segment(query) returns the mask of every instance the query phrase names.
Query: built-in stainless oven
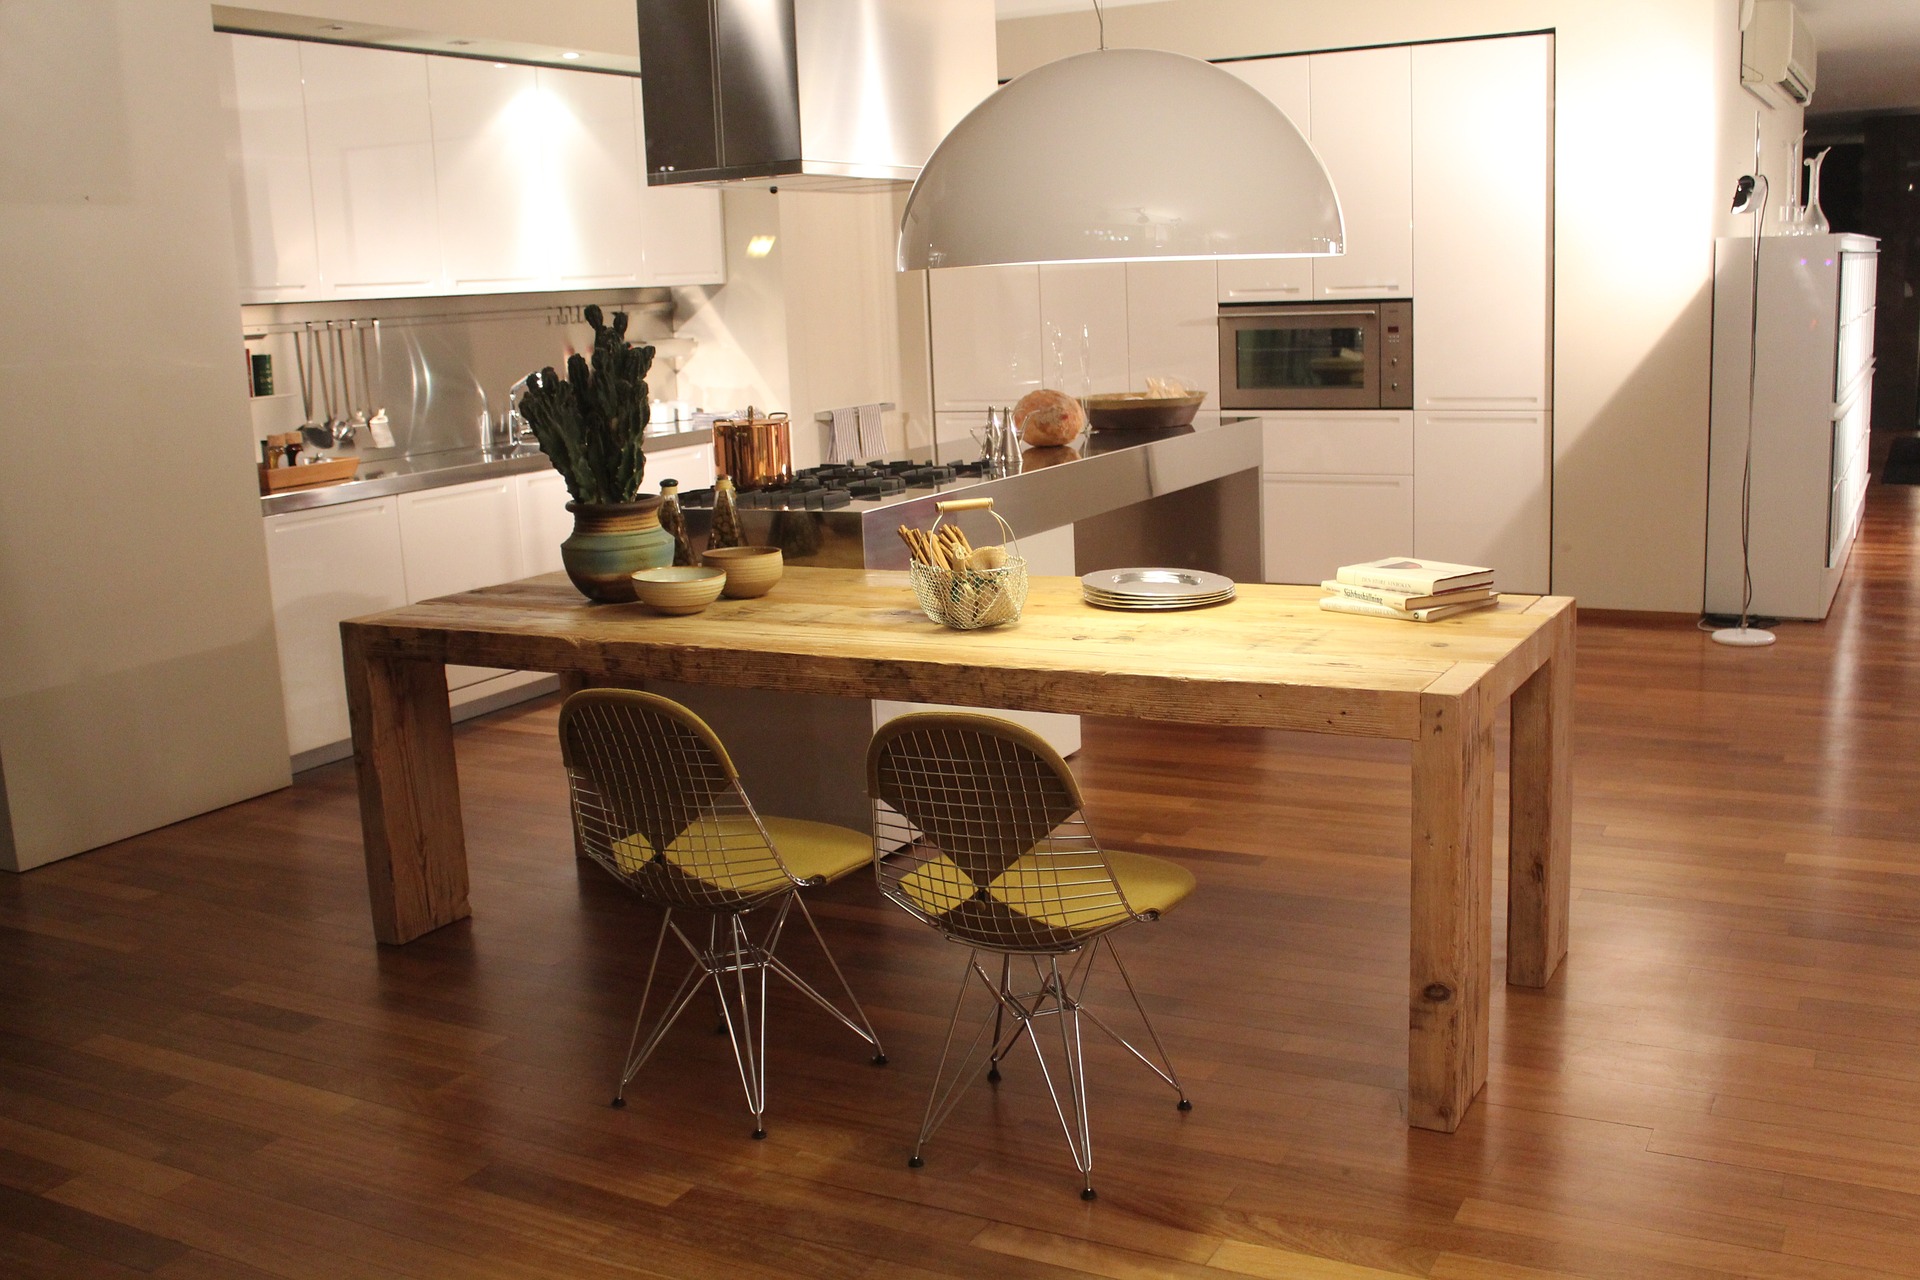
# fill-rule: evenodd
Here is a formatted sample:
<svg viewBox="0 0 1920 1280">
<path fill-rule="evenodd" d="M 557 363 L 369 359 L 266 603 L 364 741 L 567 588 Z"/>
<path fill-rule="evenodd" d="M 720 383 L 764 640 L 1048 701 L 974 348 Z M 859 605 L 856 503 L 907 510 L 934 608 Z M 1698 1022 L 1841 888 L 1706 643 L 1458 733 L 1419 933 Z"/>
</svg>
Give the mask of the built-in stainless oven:
<svg viewBox="0 0 1920 1280">
<path fill-rule="evenodd" d="M 1357 303 L 1224 305 L 1219 309 L 1220 404 L 1223 409 L 1412 408 L 1412 301 L 1401 300 Z"/>
</svg>

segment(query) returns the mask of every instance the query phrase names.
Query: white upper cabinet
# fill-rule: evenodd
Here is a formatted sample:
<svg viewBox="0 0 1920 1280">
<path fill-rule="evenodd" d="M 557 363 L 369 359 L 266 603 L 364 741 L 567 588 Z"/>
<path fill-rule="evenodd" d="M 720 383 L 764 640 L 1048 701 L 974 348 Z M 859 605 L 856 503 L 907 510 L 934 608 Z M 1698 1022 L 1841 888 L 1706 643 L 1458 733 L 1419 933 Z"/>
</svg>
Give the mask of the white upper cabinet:
<svg viewBox="0 0 1920 1280">
<path fill-rule="evenodd" d="M 542 68 L 537 71 L 540 111 L 545 119 L 527 131 L 525 143 L 516 149 L 513 166 L 522 186 L 533 176 L 551 181 L 539 219 L 542 238 L 549 251 L 549 269 L 560 289 L 631 286 L 640 282 L 642 272 L 643 214 L 644 180 L 633 104 L 639 83 L 630 77 Z"/>
<path fill-rule="evenodd" d="M 969 410 L 1012 405 L 1025 394 L 1042 386 L 1042 342 L 1039 268 L 1030 265 L 953 268 L 929 272 L 929 305 L 933 338 L 933 392 L 937 411 Z"/>
<path fill-rule="evenodd" d="M 1346 230 L 1346 254 L 1312 260 L 1315 298 L 1329 301 L 1414 295 L 1410 50 L 1405 46 L 1310 55 L 1311 142 L 1326 167 L 1340 201 Z"/>
<path fill-rule="evenodd" d="M 1189 386 L 1208 393 L 1207 409 L 1219 408 L 1219 375 L 1216 265 L 1209 261 L 1127 262 L 1126 266 L 1128 331 L 1130 355 L 1130 390 L 1145 390 L 1147 377 L 1177 378 Z"/>
<path fill-rule="evenodd" d="M 1550 284 L 1550 157 L 1551 43 L 1546 35 L 1422 45 L 1412 51 L 1415 272 L 1419 281 L 1415 353 L 1416 402 L 1421 408 L 1539 411 L 1548 407 Z"/>
<path fill-rule="evenodd" d="M 288 40 L 219 34 L 226 55 L 219 69 L 223 103 L 236 127 L 230 141 L 229 169 L 243 302 L 300 301 L 319 296 L 319 280 L 305 110 L 300 77 L 300 45 Z"/>
<path fill-rule="evenodd" d="M 645 185 L 644 120 L 640 80 L 630 80 L 631 108 L 635 140 L 635 159 L 640 177 L 643 236 L 643 285 L 654 286 L 720 284 L 726 281 L 726 261 L 721 194 L 716 189 L 679 186 L 649 186 Z"/>
<path fill-rule="evenodd" d="M 334 296 L 398 296 L 439 291 L 442 265 L 426 55 L 305 42 L 299 46 L 305 98 L 320 277 Z"/>
<path fill-rule="evenodd" d="M 1309 301 L 1313 295 L 1313 259 L 1306 258 L 1222 260 L 1218 265 L 1217 300 L 1223 303 L 1263 301 Z M 1220 67 L 1246 81 L 1273 102 L 1311 143 L 1311 117 L 1309 57 L 1299 56 L 1253 59 L 1221 63 Z"/>
<path fill-rule="evenodd" d="M 545 174 L 553 140 L 533 67 L 454 58 L 432 58 L 428 62 L 434 161 L 446 281 L 456 292 L 542 288 L 547 276 L 552 197 Z M 542 173 L 542 179 L 528 181 L 530 170 Z"/>
<path fill-rule="evenodd" d="M 1126 265 L 1121 263 L 1045 264 L 1039 269 L 1041 358 L 1041 385 L 1078 395 L 1126 390 L 1129 384 L 1128 282 Z"/>
</svg>

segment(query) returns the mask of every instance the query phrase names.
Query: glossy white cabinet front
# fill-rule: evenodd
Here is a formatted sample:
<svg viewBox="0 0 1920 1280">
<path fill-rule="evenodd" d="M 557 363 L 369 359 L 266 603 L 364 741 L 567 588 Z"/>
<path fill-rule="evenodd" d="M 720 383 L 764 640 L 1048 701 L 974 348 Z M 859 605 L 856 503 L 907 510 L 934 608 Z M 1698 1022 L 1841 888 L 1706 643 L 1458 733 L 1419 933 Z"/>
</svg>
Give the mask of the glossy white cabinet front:
<svg viewBox="0 0 1920 1280">
<path fill-rule="evenodd" d="M 384 498 L 268 517 L 264 526 L 290 751 L 296 756 L 345 739 L 349 734 L 339 623 L 344 619 L 398 607 L 409 602 L 400 543 L 397 498 Z"/>
<path fill-rule="evenodd" d="M 1409 553 L 1415 543 L 1414 414 L 1402 411 L 1300 411 L 1263 415 L 1262 505 L 1264 574 L 1269 582 L 1316 584 L 1332 576 L 1339 565 Z"/>
<path fill-rule="evenodd" d="M 633 114 L 636 161 L 641 180 L 643 285 L 655 286 L 721 284 L 727 280 L 721 192 L 708 188 L 645 185 L 644 119 L 640 81 L 629 80 L 630 105 Z"/>
<path fill-rule="evenodd" d="M 510 477 L 399 495 L 399 519 L 409 601 L 417 601 L 511 581 L 523 576 L 516 479 Z M 501 670 L 450 665 L 447 669 L 449 687 L 455 689 L 503 674 Z"/>
<path fill-rule="evenodd" d="M 1217 298 L 1222 304 L 1264 301 L 1310 302 L 1313 289 L 1313 259 L 1307 258 L 1222 260 L 1218 265 Z M 1280 109 L 1310 143 L 1312 138 L 1309 56 L 1294 56 L 1240 60 L 1219 64 L 1227 71 L 1250 83 Z"/>
<path fill-rule="evenodd" d="M 984 266 L 929 271 L 929 304 L 933 334 L 933 389 L 936 411 L 981 409 L 1014 404 L 1021 396 L 1042 386 L 1042 342 L 1040 279 L 1037 266 Z"/>
<path fill-rule="evenodd" d="M 398 296 L 435 290 L 442 268 L 426 55 L 306 42 L 299 46 L 305 99 L 320 274 L 324 286 L 336 296 Z"/>
<path fill-rule="evenodd" d="M 1400 47 L 1310 55 L 1312 128 L 1310 139 L 1326 167 L 1340 199 L 1347 236 L 1345 255 L 1313 259 L 1314 298 L 1325 301 L 1412 296 L 1415 292 L 1412 246 L 1412 151 L 1409 49 Z"/>
<path fill-rule="evenodd" d="M 229 168 L 244 303 L 317 298 L 320 284 L 306 120 L 300 73 L 300 47 L 296 42 L 218 35 L 228 55 L 219 61 L 223 104 L 236 128 L 230 140 Z"/>
<path fill-rule="evenodd" d="M 1415 523 L 1412 553 L 1420 557 L 1492 567 L 1501 590 L 1541 594 L 1550 590 L 1552 451 L 1549 415 L 1538 413 L 1427 412 L 1415 414 Z"/>
<path fill-rule="evenodd" d="M 1466 409 L 1537 412 L 1547 408 L 1550 328 L 1550 158 L 1551 40 L 1546 35 L 1417 46 L 1413 51 L 1414 269 L 1420 285 L 1416 299 L 1415 386 L 1418 407 L 1437 410 Z"/>
</svg>

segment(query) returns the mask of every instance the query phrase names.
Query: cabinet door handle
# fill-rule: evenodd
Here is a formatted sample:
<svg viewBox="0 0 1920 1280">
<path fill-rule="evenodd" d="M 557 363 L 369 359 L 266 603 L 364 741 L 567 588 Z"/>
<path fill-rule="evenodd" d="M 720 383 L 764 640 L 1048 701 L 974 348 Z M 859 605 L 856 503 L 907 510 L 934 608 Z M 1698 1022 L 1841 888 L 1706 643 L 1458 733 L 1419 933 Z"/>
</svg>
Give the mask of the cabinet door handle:
<svg viewBox="0 0 1920 1280">
<path fill-rule="evenodd" d="M 1245 289 L 1233 288 L 1227 289 L 1228 297 L 1264 295 L 1278 293 L 1296 294 L 1303 291 L 1300 285 L 1286 285 L 1267 288 L 1249 288 Z"/>
<path fill-rule="evenodd" d="M 1389 291 L 1401 288 L 1396 280 L 1378 283 L 1343 285 L 1326 285 L 1325 289 L 1326 293 L 1351 292 Z"/>
</svg>

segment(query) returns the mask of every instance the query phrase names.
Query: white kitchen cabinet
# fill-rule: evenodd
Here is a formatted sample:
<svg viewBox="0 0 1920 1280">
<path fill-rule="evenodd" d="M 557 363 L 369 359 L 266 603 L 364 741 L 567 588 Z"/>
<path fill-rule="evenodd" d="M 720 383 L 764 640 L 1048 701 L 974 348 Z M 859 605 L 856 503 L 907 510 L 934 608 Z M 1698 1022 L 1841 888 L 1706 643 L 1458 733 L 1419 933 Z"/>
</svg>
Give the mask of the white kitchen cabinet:
<svg viewBox="0 0 1920 1280">
<path fill-rule="evenodd" d="M 1325 301 L 1412 296 L 1414 292 L 1410 50 L 1403 46 L 1310 55 L 1311 142 L 1327 169 L 1340 200 L 1346 231 L 1346 252 L 1340 256 L 1313 259 L 1314 298 Z"/>
<path fill-rule="evenodd" d="M 398 607 L 408 602 L 401 548 L 397 498 L 382 498 L 278 515 L 263 520 L 290 751 L 296 756 L 345 740 L 350 734 L 339 628 L 341 620 Z"/>
<path fill-rule="evenodd" d="M 1222 303 L 1311 301 L 1313 286 L 1313 260 L 1308 258 L 1228 259 L 1217 264 L 1217 301 Z M 1308 55 L 1262 58 L 1220 63 L 1222 69 L 1242 78 L 1273 102 L 1310 143 L 1312 122 Z"/>
<path fill-rule="evenodd" d="M 400 494 L 399 519 L 408 602 L 416 601 L 508 582 L 522 577 L 522 545 L 516 477 L 503 478 Z M 447 669 L 449 688 L 456 689 L 504 674 L 496 669 L 449 665 Z"/>
<path fill-rule="evenodd" d="M 1415 483 L 1414 556 L 1494 568 L 1497 586 L 1504 591 L 1541 594 L 1550 590 L 1552 455 L 1550 416 L 1543 413 L 1424 412 L 1414 415 Z"/>
<path fill-rule="evenodd" d="M 660 482 L 665 479 L 678 480 L 681 493 L 712 487 L 716 479 L 715 447 L 710 443 L 699 443 L 671 448 L 648 450 L 642 488 L 648 492 L 658 492 Z"/>
<path fill-rule="evenodd" d="M 1718 615 L 1741 613 L 1750 568 L 1754 615 L 1810 619 L 1826 618 L 1843 575 L 1859 526 L 1868 479 L 1867 459 L 1874 370 L 1873 342 L 1878 244 L 1872 237 L 1835 234 L 1803 237 L 1766 237 L 1760 243 L 1758 358 L 1751 421 L 1747 413 L 1753 241 L 1745 237 L 1716 242 L 1705 609 Z"/>
<path fill-rule="evenodd" d="M 549 257 L 547 268 L 558 288 L 620 287 L 640 284 L 644 266 L 642 245 L 652 229 L 645 225 L 644 182 L 637 119 L 632 108 L 639 83 L 631 77 L 542 67 L 537 70 L 539 102 L 547 120 L 515 165 L 524 185 L 528 174 L 528 155 L 537 155 L 540 172 L 550 175 L 542 230 Z"/>
<path fill-rule="evenodd" d="M 1038 268 L 1040 311 L 1041 361 L 1040 385 L 1078 396 L 1098 392 L 1119 392 L 1129 387 L 1128 316 L 1128 273 L 1125 264 L 1118 263 L 1048 264 Z"/>
<path fill-rule="evenodd" d="M 1039 268 L 1031 265 L 954 268 L 928 272 L 932 338 L 933 393 L 936 410 L 974 410 L 1014 404 L 1025 394 L 1042 386 L 1042 342 Z"/>
<path fill-rule="evenodd" d="M 1219 377 L 1217 287 L 1215 264 L 1209 261 L 1127 262 L 1126 264 L 1128 341 L 1130 356 L 1130 389 L 1145 390 L 1147 376 L 1176 378 L 1208 394 L 1207 409 L 1219 407 Z"/>
<path fill-rule="evenodd" d="M 570 498 L 564 478 L 557 470 L 550 469 L 523 473 L 516 477 L 519 538 L 521 543 L 520 577 L 563 571 L 559 546 L 573 531 L 573 514 L 566 509 Z"/>
<path fill-rule="evenodd" d="M 229 172 L 243 303 L 311 300 L 319 295 L 319 275 L 305 107 L 301 86 L 300 45 L 286 40 L 219 34 L 224 55 L 220 61 L 221 101 L 235 127 L 229 139 Z"/>
<path fill-rule="evenodd" d="M 1411 476 L 1414 471 L 1413 413 L 1406 411 L 1380 410 L 1334 410 L 1330 411 L 1294 411 L 1263 414 L 1263 472 L 1270 474 L 1378 474 Z"/>
<path fill-rule="evenodd" d="M 1414 46 L 1411 55 L 1413 110 L 1413 271 L 1420 284 L 1416 302 L 1415 389 L 1419 408 L 1536 411 L 1549 408 L 1551 252 L 1551 36 L 1541 35 Z"/>
<path fill-rule="evenodd" d="M 328 44 L 299 44 L 310 153 L 319 271 L 326 293 L 342 297 L 405 296 L 439 290 L 442 262 L 426 55 Z"/>
<path fill-rule="evenodd" d="M 546 182 L 528 183 L 523 177 L 531 155 L 541 154 L 543 170 L 547 123 L 533 67 L 468 59 L 430 58 L 428 64 L 435 173 L 445 280 L 456 293 L 536 289 L 546 284 L 550 201 Z"/>
<path fill-rule="evenodd" d="M 1263 571 L 1268 582 L 1316 585 L 1332 576 L 1341 565 L 1404 554 L 1413 542 L 1413 477 L 1404 475 L 1262 475 Z"/>
<path fill-rule="evenodd" d="M 649 186 L 645 185 L 644 120 L 640 80 L 632 79 L 629 84 L 635 144 L 635 159 L 641 179 L 642 285 L 654 286 L 723 284 L 727 277 L 722 204 L 719 190 L 684 186 Z"/>
</svg>

